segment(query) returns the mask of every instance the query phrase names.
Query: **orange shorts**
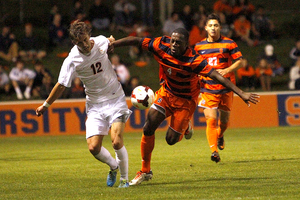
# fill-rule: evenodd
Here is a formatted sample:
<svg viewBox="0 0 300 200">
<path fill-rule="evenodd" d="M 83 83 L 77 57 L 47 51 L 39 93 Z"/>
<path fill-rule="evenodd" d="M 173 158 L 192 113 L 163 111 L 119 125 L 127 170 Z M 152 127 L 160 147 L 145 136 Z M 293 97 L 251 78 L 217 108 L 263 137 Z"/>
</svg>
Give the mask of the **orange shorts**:
<svg viewBox="0 0 300 200">
<path fill-rule="evenodd" d="M 227 92 L 229 93 L 220 94 L 202 93 L 201 92 L 201 97 L 199 102 L 198 105 L 200 107 L 214 109 L 218 109 L 226 111 L 231 111 L 231 109 L 233 101 L 233 92 Z"/>
<path fill-rule="evenodd" d="M 165 115 L 166 118 L 170 116 L 171 116 L 170 124 L 170 128 L 171 128 L 175 131 L 181 134 L 184 134 L 194 113 L 197 106 L 197 104 L 194 100 L 190 100 L 182 98 L 175 96 L 169 92 L 163 87 L 161 87 L 156 93 L 154 104 L 153 103 L 152 107 L 160 112 Z"/>
</svg>

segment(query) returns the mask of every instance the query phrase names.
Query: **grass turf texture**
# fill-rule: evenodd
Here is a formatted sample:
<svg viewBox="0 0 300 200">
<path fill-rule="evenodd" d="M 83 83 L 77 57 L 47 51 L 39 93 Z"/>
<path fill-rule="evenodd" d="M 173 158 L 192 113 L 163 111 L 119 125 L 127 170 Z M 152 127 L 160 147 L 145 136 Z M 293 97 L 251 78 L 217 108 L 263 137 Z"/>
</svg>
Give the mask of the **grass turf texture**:
<svg viewBox="0 0 300 200">
<path fill-rule="evenodd" d="M 126 189 L 117 188 L 119 181 L 111 188 L 106 186 L 106 178 L 108 171 L 108 166 L 99 162 L 92 157 L 88 151 L 84 136 L 80 135 L 74 136 L 55 136 L 35 137 L 1 138 L 0 143 L 0 199 L 92 199 L 96 198 L 107 199 L 225 199 L 300 199 L 299 178 L 300 157 L 296 149 L 299 147 L 299 127 L 278 127 L 276 128 L 235 129 L 228 129 L 225 137 L 226 143 L 226 149 L 220 152 L 221 162 L 217 164 L 210 160 L 210 153 L 204 130 L 197 130 L 192 139 L 183 141 L 173 146 L 168 146 L 164 139 L 165 132 L 157 132 L 155 147 L 152 157 L 153 180 L 145 182 L 138 186 L 132 186 Z M 126 133 L 125 142 L 129 157 L 129 179 L 133 178 L 141 166 L 140 149 L 140 133 Z M 108 136 L 102 144 L 114 155 Z"/>
</svg>

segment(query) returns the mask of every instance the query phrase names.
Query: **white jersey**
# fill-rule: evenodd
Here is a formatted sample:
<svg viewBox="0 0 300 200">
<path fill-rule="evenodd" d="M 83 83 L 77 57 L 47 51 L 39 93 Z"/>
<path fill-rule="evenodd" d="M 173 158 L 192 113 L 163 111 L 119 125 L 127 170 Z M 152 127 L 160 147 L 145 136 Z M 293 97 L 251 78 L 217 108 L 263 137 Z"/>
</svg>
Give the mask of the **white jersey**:
<svg viewBox="0 0 300 200">
<path fill-rule="evenodd" d="M 89 55 L 85 55 L 81 53 L 78 49 L 76 45 L 72 48 L 68 56 L 64 61 L 59 75 L 58 82 L 62 85 L 66 87 L 71 87 L 71 83 L 74 75 L 78 76 L 84 84 L 87 102 L 96 103 L 102 102 L 111 99 L 118 97 L 124 94 L 122 87 L 118 80 L 117 76 L 108 57 L 107 52 L 109 41 L 106 37 L 102 36 L 92 37 L 89 39 L 94 41 L 94 45 Z"/>
<path fill-rule="evenodd" d="M 36 75 L 36 73 L 32 70 L 25 68 L 22 70 L 20 70 L 16 67 L 12 68 L 12 69 L 9 74 L 9 78 L 14 81 L 23 81 L 27 78 L 30 79 L 34 79 Z"/>
</svg>

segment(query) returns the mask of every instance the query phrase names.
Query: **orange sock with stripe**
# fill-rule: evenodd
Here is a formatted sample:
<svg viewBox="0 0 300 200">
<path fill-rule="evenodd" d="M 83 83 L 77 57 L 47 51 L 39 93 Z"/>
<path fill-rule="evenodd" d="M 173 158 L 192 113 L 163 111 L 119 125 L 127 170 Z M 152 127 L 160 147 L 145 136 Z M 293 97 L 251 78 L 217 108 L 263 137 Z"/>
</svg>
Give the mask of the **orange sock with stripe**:
<svg viewBox="0 0 300 200">
<path fill-rule="evenodd" d="M 218 138 L 223 137 L 223 135 L 227 128 L 229 124 L 229 122 L 225 123 L 222 123 L 219 119 L 218 124 L 219 122 L 218 134 Z"/>
<path fill-rule="evenodd" d="M 214 151 L 218 152 L 217 145 L 218 134 L 217 127 L 217 120 L 213 118 L 208 118 L 206 121 L 207 125 L 206 132 L 207 138 L 211 151 L 214 152 Z"/>
<path fill-rule="evenodd" d="M 141 171 L 145 173 L 151 172 L 150 171 L 150 165 L 152 152 L 154 148 L 155 140 L 155 135 L 149 136 L 145 136 L 143 133 L 141 141 L 141 150 L 142 162 L 142 166 Z"/>
</svg>

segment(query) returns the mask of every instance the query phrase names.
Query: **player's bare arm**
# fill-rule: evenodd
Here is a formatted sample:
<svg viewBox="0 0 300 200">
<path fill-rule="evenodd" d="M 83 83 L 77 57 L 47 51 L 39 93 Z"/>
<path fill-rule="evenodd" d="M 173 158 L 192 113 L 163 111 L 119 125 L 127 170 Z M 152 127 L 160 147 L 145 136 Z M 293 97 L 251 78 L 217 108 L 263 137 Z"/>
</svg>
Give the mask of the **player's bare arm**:
<svg viewBox="0 0 300 200">
<path fill-rule="evenodd" d="M 251 103 L 255 104 L 259 102 L 258 97 L 259 99 L 259 95 L 251 93 L 246 93 L 239 88 L 234 84 L 232 82 L 225 78 L 216 71 L 215 70 L 208 76 L 211 78 L 216 81 L 217 81 L 223 85 L 224 86 L 231 90 L 235 93 L 249 106 L 250 106 L 250 102 Z"/>
<path fill-rule="evenodd" d="M 65 89 L 65 86 L 62 85 L 58 83 L 56 83 L 56 85 L 54 87 L 46 100 L 43 105 L 39 106 L 36 110 L 36 115 L 38 116 L 40 116 L 48 109 L 48 105 L 49 106 L 57 99 L 61 96 Z"/>
<path fill-rule="evenodd" d="M 111 43 L 113 46 L 114 47 L 129 46 L 135 46 L 139 45 L 140 41 L 141 43 L 142 38 L 138 37 L 130 36 L 128 37 L 126 37 L 115 41 Z"/>
<path fill-rule="evenodd" d="M 237 70 L 243 66 L 242 63 L 242 59 L 240 59 L 238 60 L 232 64 L 232 65 L 227 68 L 223 69 L 216 69 L 217 73 L 218 72 L 223 76 L 231 72 L 233 72 Z"/>
</svg>

